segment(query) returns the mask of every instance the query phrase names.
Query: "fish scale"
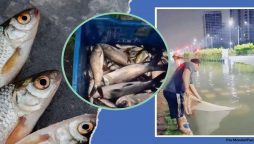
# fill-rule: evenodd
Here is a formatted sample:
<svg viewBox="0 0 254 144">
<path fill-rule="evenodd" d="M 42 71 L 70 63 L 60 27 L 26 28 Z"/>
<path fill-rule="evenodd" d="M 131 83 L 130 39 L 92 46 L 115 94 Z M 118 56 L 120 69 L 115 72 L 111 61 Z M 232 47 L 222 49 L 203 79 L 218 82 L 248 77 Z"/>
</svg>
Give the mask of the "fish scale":
<svg viewBox="0 0 254 144">
<path fill-rule="evenodd" d="M 40 14 L 38 10 L 33 8 L 31 9 L 25 10 L 13 17 L 8 20 L 4 23 L 0 25 L 0 87 L 1 87 L 8 84 L 14 79 L 21 69 L 22 67 L 25 63 L 30 53 L 37 31 L 39 23 L 40 18 Z"/>
<path fill-rule="evenodd" d="M 8 40 L 6 38 L 2 32 L 0 35 L 0 70 L 2 70 L 2 68 L 3 68 L 5 64 L 8 60 L 13 54 L 15 52 L 15 48 L 12 48 L 9 44 Z"/>
<path fill-rule="evenodd" d="M 0 89 L 0 125 L 0 142 L 6 141 L 5 140 L 6 138 L 11 132 L 14 128 L 18 120 L 18 116 L 16 112 L 15 111 L 15 107 L 12 101 L 12 97 L 14 90 L 15 86 L 12 84 L 8 84 L 10 85 L 4 86 L 1 88 Z"/>
</svg>

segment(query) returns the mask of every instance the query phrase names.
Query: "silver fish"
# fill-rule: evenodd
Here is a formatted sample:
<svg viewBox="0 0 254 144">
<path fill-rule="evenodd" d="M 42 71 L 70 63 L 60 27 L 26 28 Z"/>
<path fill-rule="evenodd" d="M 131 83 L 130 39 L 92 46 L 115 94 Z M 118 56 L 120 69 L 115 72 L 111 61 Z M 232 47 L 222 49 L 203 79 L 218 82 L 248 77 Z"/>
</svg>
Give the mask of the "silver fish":
<svg viewBox="0 0 254 144">
<path fill-rule="evenodd" d="M 165 78 L 165 74 L 167 74 L 164 72 L 152 80 L 144 82 L 138 81 L 132 82 L 120 83 L 112 85 L 102 87 L 102 88 L 104 99 L 117 99 L 122 96 L 126 95 L 139 93 L 143 91 L 148 89 L 152 89 L 155 91 L 157 87 L 158 87 L 161 85 L 161 81 Z M 97 93 L 95 93 L 93 97 L 95 98 L 99 98 L 101 96 Z"/>
<path fill-rule="evenodd" d="M 115 46 L 120 49 L 125 51 L 126 50 L 127 50 L 131 49 L 137 46 L 133 45 L 126 45 L 116 44 Z"/>
<path fill-rule="evenodd" d="M 31 132 L 34 126 L 45 109 L 46 109 L 54 95 L 61 81 L 61 75 L 59 71 L 46 71 L 35 75 L 28 78 L 23 81 L 12 84 L 7 85 L 0 88 L 0 128 L 1 126 L 0 133 L 0 143 L 12 144 L 19 140 Z"/>
<path fill-rule="evenodd" d="M 137 55 L 135 61 L 135 63 L 142 63 L 149 57 L 149 53 L 145 50 L 142 51 L 138 54 Z"/>
<path fill-rule="evenodd" d="M 106 44 L 100 44 L 106 57 L 112 61 L 118 64 L 123 65 L 129 65 L 130 63 L 129 59 L 128 58 L 127 54 L 120 50 L 110 45 Z"/>
<path fill-rule="evenodd" d="M 31 9 L 22 12 L 16 16 L 12 18 L 0 26 L 0 87 L 9 83 L 18 73 L 21 69 L 29 55 L 38 27 L 40 18 L 40 15 L 37 9 Z"/>
<path fill-rule="evenodd" d="M 137 52 L 142 51 L 140 50 L 144 49 L 144 48 L 143 44 L 141 47 L 134 45 L 123 45 L 118 44 L 114 45 L 117 46 L 115 47 L 125 52 L 131 52 L 129 51 Z"/>
<path fill-rule="evenodd" d="M 166 71 L 167 69 L 167 65 L 159 65 L 158 67 L 156 60 L 155 62 L 151 61 L 150 63 L 140 64 L 134 64 L 126 66 L 114 71 L 103 76 L 103 80 L 106 86 L 107 85 L 113 84 L 117 83 L 120 83 L 132 80 L 145 73 L 151 71 Z"/>
<path fill-rule="evenodd" d="M 93 49 L 91 53 L 90 60 L 90 66 L 93 74 L 94 84 L 93 89 L 91 91 L 90 96 L 92 96 L 96 91 L 97 90 L 100 88 L 103 74 L 104 57 L 104 55 L 101 45 L 98 45 L 94 48 Z"/>
<path fill-rule="evenodd" d="M 151 95 L 151 93 L 140 93 L 135 95 L 133 94 L 124 96 L 119 98 L 116 102 L 116 106 L 120 108 L 133 106 L 138 104 L 148 99 Z"/>
<path fill-rule="evenodd" d="M 93 132 L 96 126 L 96 114 L 85 114 L 54 124 L 42 129 L 35 132 L 29 135 L 16 143 L 17 144 L 47 144 L 74 144 L 85 143 L 89 143 L 89 140 L 90 136 Z"/>
</svg>

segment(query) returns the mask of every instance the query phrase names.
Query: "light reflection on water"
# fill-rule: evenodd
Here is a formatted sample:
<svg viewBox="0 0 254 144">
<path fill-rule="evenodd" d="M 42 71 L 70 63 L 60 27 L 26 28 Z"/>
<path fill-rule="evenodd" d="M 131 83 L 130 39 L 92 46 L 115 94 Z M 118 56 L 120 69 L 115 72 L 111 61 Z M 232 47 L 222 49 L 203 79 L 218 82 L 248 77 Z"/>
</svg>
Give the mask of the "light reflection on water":
<svg viewBox="0 0 254 144">
<path fill-rule="evenodd" d="M 236 109 L 230 112 L 225 111 L 223 112 L 213 112 L 195 111 L 193 115 L 189 119 L 190 124 L 194 134 L 200 134 L 204 135 L 208 134 L 213 135 L 254 135 L 254 129 L 253 125 L 254 119 L 254 66 L 236 63 L 233 63 L 229 61 L 225 61 L 225 63 L 213 62 L 205 63 L 204 61 L 202 64 L 199 72 L 195 73 L 195 77 L 194 82 L 200 94 L 205 101 L 215 104 L 220 105 L 231 107 L 236 107 Z M 171 72 L 171 76 L 175 69 L 176 66 L 172 65 Z"/>
<path fill-rule="evenodd" d="M 206 63 L 202 63 L 199 73 L 195 73 L 195 77 L 194 82 L 200 94 L 204 100 L 215 104 L 227 106 L 232 107 L 237 107 L 236 110 L 229 112 L 212 112 L 208 113 L 203 111 L 196 111 L 194 115 L 189 118 L 189 121 L 194 134 L 198 134 L 231 135 L 250 135 L 254 134 L 254 129 L 253 125 L 254 119 L 254 104 L 253 106 L 254 98 L 254 66 L 236 63 L 231 63 L 225 60 L 225 63 L 213 62 Z"/>
</svg>

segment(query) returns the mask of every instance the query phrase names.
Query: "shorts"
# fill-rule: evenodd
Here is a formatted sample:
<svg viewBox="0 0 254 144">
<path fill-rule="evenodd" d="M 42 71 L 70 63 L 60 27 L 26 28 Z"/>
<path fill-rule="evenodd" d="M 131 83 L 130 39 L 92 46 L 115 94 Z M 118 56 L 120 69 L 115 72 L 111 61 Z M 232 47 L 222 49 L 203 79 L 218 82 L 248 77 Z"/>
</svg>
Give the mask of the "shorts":
<svg viewBox="0 0 254 144">
<path fill-rule="evenodd" d="M 183 93 L 175 93 L 167 91 L 163 91 L 164 96 L 167 101 L 167 102 L 169 106 L 170 117 L 173 119 L 174 118 L 179 118 L 184 116 L 184 106 L 183 104 L 184 100 Z"/>
</svg>

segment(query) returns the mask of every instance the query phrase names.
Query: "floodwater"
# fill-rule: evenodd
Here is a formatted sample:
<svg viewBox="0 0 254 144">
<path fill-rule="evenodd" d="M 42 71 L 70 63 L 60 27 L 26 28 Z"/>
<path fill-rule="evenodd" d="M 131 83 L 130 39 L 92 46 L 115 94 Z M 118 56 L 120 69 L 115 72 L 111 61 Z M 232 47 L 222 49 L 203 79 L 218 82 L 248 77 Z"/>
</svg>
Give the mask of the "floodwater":
<svg viewBox="0 0 254 144">
<path fill-rule="evenodd" d="M 225 61 L 224 63 L 216 62 L 210 62 L 202 63 L 201 67 L 199 72 L 195 73 L 194 83 L 201 97 L 207 102 L 223 106 L 234 107 L 235 109 L 231 111 L 212 111 L 208 112 L 208 111 L 195 110 L 193 115 L 188 118 L 192 130 L 195 135 L 254 135 L 254 129 L 253 125 L 254 119 L 254 66 L 240 63 L 232 63 L 229 61 Z"/>
</svg>

